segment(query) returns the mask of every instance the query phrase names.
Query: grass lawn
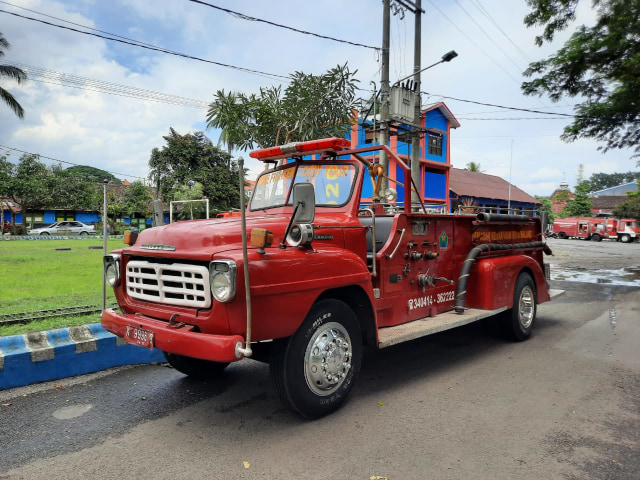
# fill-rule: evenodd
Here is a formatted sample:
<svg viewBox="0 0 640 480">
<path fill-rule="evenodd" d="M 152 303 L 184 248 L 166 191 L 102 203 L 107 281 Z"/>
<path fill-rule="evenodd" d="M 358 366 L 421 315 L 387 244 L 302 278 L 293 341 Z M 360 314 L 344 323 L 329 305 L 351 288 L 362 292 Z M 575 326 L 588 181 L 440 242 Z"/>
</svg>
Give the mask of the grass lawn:
<svg viewBox="0 0 640 480">
<path fill-rule="evenodd" d="M 89 249 L 90 246 L 102 246 L 102 238 L 89 238 L 81 240 L 70 240 L 0 241 L 0 314 L 16 313 L 83 305 L 91 305 L 102 306 L 102 249 Z M 65 327 L 75 325 L 99 322 L 100 313 L 90 315 L 71 317 L 61 317 L 32 322 L 25 325 L 12 325 L 0 327 L 0 336 L 5 336 Z M 114 239 L 107 242 L 107 252 L 123 246 L 122 239 Z M 112 289 L 107 287 L 107 305 L 116 302 Z M 61 248 L 70 248 L 70 250 L 55 250 Z"/>
</svg>

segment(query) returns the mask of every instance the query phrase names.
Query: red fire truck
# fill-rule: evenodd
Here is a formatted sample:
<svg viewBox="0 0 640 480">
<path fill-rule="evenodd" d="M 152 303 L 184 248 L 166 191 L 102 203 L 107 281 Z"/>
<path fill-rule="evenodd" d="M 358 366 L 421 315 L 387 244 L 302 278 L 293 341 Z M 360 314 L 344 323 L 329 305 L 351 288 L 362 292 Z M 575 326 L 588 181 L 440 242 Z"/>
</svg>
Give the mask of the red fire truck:
<svg viewBox="0 0 640 480">
<path fill-rule="evenodd" d="M 168 362 L 179 371 L 198 378 L 219 374 L 229 363 L 248 357 L 269 362 L 275 390 L 286 406 L 310 419 L 333 412 L 344 402 L 360 371 L 363 345 L 380 349 L 493 316 L 511 338 L 522 341 L 530 337 L 538 304 L 550 300 L 549 271 L 543 260 L 543 252 L 551 253 L 543 240 L 540 219 L 514 215 L 479 214 L 475 216 L 426 213 L 423 204 L 416 213 L 409 202 L 398 202 L 390 190 L 381 191 L 383 169 L 375 160 L 382 149 L 403 169 L 402 180 L 396 182 L 401 195 L 413 189 L 409 166 L 388 148 L 376 146 L 351 150 L 349 140 L 333 138 L 252 151 L 250 156 L 273 165 L 258 178 L 252 197 L 241 217 L 188 221 L 145 230 L 125 237 L 126 246 L 104 257 L 105 279 L 114 289 L 120 312 L 110 308 L 102 313 L 102 326 L 134 345 L 162 349 Z"/>
<path fill-rule="evenodd" d="M 632 242 L 639 238 L 639 231 L 637 221 L 634 219 L 616 219 L 610 218 L 606 220 L 606 227 L 609 238 L 626 243 Z"/>
<path fill-rule="evenodd" d="M 553 224 L 553 233 L 560 239 L 575 238 L 595 241 L 599 242 L 604 238 L 608 238 L 609 235 L 605 224 L 606 220 L 601 218 L 579 217 L 569 217 L 565 218 L 555 218 Z"/>
</svg>

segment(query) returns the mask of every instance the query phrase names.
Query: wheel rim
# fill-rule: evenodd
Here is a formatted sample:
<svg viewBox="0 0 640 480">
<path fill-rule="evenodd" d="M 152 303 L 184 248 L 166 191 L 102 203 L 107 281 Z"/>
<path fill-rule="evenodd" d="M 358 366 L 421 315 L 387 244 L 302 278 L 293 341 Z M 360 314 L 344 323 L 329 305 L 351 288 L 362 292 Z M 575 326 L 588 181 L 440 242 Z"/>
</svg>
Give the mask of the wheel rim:
<svg viewBox="0 0 640 480">
<path fill-rule="evenodd" d="M 534 297 L 533 291 L 530 286 L 525 286 L 522 291 L 519 300 L 518 311 L 518 315 L 519 321 L 523 329 L 528 329 L 531 325 L 533 321 L 535 308 Z"/>
<path fill-rule="evenodd" d="M 351 367 L 352 354 L 350 337 L 343 325 L 335 322 L 329 322 L 316 331 L 309 341 L 305 354 L 304 367 L 305 380 L 310 389 L 316 394 L 322 396 L 330 395 L 343 384 Z"/>
</svg>

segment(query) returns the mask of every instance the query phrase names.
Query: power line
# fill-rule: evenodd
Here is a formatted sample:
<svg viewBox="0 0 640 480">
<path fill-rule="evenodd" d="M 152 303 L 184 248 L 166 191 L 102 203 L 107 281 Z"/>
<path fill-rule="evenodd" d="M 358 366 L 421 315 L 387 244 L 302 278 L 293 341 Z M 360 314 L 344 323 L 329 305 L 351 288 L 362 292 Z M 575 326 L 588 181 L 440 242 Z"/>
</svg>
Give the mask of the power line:
<svg viewBox="0 0 640 480">
<path fill-rule="evenodd" d="M 534 113 L 546 115 L 552 115 L 564 117 L 577 118 L 584 118 L 584 116 L 563 113 L 555 112 L 546 112 L 539 110 L 526 109 L 524 108 L 511 107 L 500 105 L 469 100 L 448 96 L 428 93 L 423 91 L 422 94 L 434 96 L 462 102 L 504 109 Z"/>
<path fill-rule="evenodd" d="M 250 16 L 225 8 L 199 0 L 187 0 L 194 3 L 202 5 L 225 12 L 241 19 L 249 21 L 260 22 L 280 28 L 287 29 L 295 32 L 333 41 L 371 49 L 377 51 L 381 51 L 380 47 L 371 46 L 337 38 L 302 30 L 255 17 Z"/>
<path fill-rule="evenodd" d="M 30 155 L 36 156 L 40 158 L 43 158 L 57 162 L 77 166 L 87 166 L 71 162 L 58 159 L 35 153 L 22 150 L 14 147 L 10 147 L 5 145 L 0 145 L 0 147 Z M 146 178 L 133 175 L 115 172 L 109 171 L 104 170 L 104 171 L 113 175 L 119 175 L 124 177 L 135 178 L 143 180 L 146 180 Z"/>
<path fill-rule="evenodd" d="M 511 38 L 500 26 L 498 23 L 488 11 L 480 2 L 480 0 L 471 0 L 471 3 L 478 8 L 483 15 L 489 19 L 489 20 L 502 34 L 512 45 L 520 54 L 527 63 L 531 63 L 531 60 L 528 56 Z"/>
<path fill-rule="evenodd" d="M 520 82 L 513 77 L 501 64 L 490 55 L 481 47 L 465 32 L 438 7 L 432 0 L 428 0 L 431 5 L 457 30 L 471 43 L 483 53 L 500 69 L 516 83 L 519 84 Z"/>
<path fill-rule="evenodd" d="M 459 7 L 467 16 L 481 31 L 485 35 L 502 53 L 516 68 L 520 73 L 522 69 L 502 48 L 489 34 L 475 19 L 459 1 L 460 0 L 454 0 Z"/>
<path fill-rule="evenodd" d="M 77 29 L 56 24 L 31 17 L 26 16 L 0 9 L 0 13 L 4 13 L 25 19 L 41 23 L 47 25 L 83 34 L 121 43 L 176 56 L 216 65 L 266 77 L 271 78 L 290 80 L 290 77 L 232 65 L 223 63 L 194 56 L 169 50 L 162 47 L 153 46 L 136 41 L 125 40 L 118 38 L 114 38 L 94 33 L 82 31 Z"/>
<path fill-rule="evenodd" d="M 460 120 L 471 121 L 501 121 L 524 120 L 567 120 L 567 117 L 517 117 L 495 118 L 470 118 L 456 117 Z"/>
<path fill-rule="evenodd" d="M 18 62 L 12 62 L 12 65 L 22 69 L 27 73 L 30 80 L 38 81 L 45 83 L 120 96 L 148 101 L 151 101 L 194 108 L 207 108 L 209 103 L 202 100 L 194 99 L 120 84 L 90 78 L 30 65 Z"/>
</svg>

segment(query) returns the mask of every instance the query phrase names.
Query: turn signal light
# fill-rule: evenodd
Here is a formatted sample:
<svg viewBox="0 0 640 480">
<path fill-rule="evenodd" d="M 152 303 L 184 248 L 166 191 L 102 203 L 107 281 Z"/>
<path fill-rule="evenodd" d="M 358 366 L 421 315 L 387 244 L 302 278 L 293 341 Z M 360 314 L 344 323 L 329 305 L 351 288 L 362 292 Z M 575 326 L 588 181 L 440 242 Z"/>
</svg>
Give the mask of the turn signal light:
<svg viewBox="0 0 640 480">
<path fill-rule="evenodd" d="M 265 252 L 264 248 L 272 246 L 273 238 L 273 233 L 270 231 L 263 228 L 255 228 L 251 230 L 250 243 L 253 247 L 258 247 L 258 252 L 264 254 Z"/>
<path fill-rule="evenodd" d="M 124 232 L 123 241 L 126 244 L 130 246 L 135 244 L 136 241 L 138 236 L 138 231 L 128 230 Z"/>
</svg>

